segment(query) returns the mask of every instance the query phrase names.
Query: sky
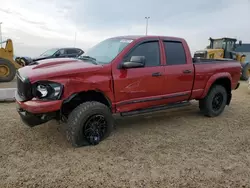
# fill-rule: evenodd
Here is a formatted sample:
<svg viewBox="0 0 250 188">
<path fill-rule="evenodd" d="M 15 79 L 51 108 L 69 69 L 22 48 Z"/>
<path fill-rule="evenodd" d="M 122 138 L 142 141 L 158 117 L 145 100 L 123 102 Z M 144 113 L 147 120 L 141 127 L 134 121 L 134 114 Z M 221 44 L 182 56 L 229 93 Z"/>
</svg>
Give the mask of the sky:
<svg viewBox="0 0 250 188">
<path fill-rule="evenodd" d="M 92 46 L 101 41 L 109 37 L 125 35 L 145 35 L 146 25 L 146 21 L 145 16 L 150 17 L 148 21 L 148 35 L 155 35 L 174 36 L 184 38 L 188 43 L 192 53 L 197 50 L 205 48 L 208 44 L 208 37 L 234 37 L 246 43 L 250 43 L 250 0 L 147 0 L 54 0 L 0 0 L 0 22 L 2 22 L 2 36 L 4 40 L 8 38 L 13 40 L 14 50 L 15 56 L 25 56 L 34 57 L 39 55 L 48 49 L 56 47 L 78 47 L 86 51 Z"/>
</svg>

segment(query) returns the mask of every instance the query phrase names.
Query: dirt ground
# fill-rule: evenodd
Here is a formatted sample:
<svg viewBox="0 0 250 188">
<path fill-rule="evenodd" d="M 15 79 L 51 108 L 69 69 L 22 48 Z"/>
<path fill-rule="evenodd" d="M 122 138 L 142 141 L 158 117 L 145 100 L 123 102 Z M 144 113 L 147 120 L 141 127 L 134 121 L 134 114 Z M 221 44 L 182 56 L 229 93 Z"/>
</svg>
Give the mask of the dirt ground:
<svg viewBox="0 0 250 188">
<path fill-rule="evenodd" d="M 231 105 L 227 107 L 221 116 L 214 118 L 206 118 L 199 114 L 197 102 L 188 107 L 137 117 L 123 119 L 117 118 L 118 127 L 109 138 L 94 147 L 85 147 L 74 149 L 67 143 L 59 124 L 52 122 L 33 128 L 29 128 L 21 123 L 15 109 L 15 104 L 0 103 L 0 187 L 96 187 L 182 187 L 250 187 L 250 94 L 247 94 L 247 86 L 244 82 L 239 89 L 233 93 L 233 99 Z"/>
</svg>

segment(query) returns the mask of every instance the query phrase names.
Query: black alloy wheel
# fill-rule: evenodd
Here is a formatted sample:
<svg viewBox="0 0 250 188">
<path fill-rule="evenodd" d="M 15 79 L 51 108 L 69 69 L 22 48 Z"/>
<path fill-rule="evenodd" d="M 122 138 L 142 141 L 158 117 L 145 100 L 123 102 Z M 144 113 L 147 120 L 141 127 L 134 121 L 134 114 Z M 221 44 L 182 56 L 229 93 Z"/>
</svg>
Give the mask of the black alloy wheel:
<svg viewBox="0 0 250 188">
<path fill-rule="evenodd" d="M 104 136 L 107 131 L 107 126 L 108 128 L 107 122 L 104 116 L 99 114 L 94 114 L 96 115 L 93 115 L 88 119 L 83 127 L 83 133 L 88 143 L 92 145 L 97 145 L 102 140 Z"/>
<path fill-rule="evenodd" d="M 217 93 L 214 97 L 212 103 L 212 107 L 214 111 L 216 111 L 220 110 L 221 106 L 222 108 L 223 101 L 223 97 L 222 93 Z"/>
</svg>

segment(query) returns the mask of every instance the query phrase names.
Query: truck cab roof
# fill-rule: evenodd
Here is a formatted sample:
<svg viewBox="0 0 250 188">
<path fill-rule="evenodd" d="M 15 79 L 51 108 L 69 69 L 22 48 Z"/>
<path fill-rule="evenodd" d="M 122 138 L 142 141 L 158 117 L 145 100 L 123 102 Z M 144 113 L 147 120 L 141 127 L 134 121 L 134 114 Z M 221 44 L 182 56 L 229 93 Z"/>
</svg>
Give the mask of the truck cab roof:
<svg viewBox="0 0 250 188">
<path fill-rule="evenodd" d="M 168 36 L 152 35 L 125 35 L 123 36 L 110 37 L 112 38 L 116 39 L 114 38 L 129 39 L 133 40 L 142 39 L 150 39 L 155 38 L 155 39 L 159 38 L 163 38 L 175 40 L 181 41 L 179 40 L 183 40 L 185 39 L 178 37 Z"/>
</svg>

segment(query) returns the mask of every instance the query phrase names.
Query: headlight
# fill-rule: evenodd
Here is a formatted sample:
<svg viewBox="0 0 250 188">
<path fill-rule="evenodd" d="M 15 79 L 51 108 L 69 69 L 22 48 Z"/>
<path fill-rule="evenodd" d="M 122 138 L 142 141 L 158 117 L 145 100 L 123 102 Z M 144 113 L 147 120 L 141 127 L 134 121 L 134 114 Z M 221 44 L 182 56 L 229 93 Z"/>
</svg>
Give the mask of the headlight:
<svg viewBox="0 0 250 188">
<path fill-rule="evenodd" d="M 44 99 L 55 100 L 60 98 L 62 93 L 62 90 L 63 88 L 61 84 L 53 82 L 37 82 L 34 86 L 33 91 L 33 95 L 38 98 L 40 99 Z"/>
</svg>

